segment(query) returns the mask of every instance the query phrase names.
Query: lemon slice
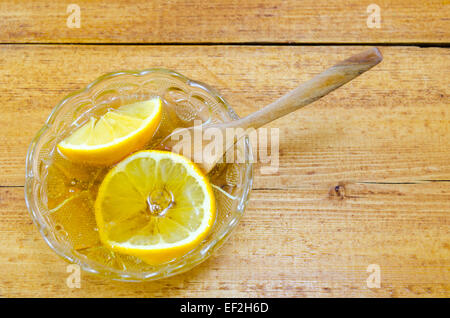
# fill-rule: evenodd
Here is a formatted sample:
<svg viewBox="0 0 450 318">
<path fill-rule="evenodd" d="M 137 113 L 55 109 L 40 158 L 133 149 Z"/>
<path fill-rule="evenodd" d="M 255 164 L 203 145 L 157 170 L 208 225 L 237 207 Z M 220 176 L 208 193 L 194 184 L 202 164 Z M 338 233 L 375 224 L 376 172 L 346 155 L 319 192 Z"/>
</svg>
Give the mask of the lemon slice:
<svg viewBox="0 0 450 318">
<path fill-rule="evenodd" d="M 182 156 L 171 152 L 151 150 L 144 150 L 131 155 L 119 163 L 108 173 L 100 186 L 95 204 L 95 215 L 100 237 L 102 243 L 113 251 L 138 257 L 152 265 L 162 264 L 185 254 L 195 248 L 207 235 L 215 221 L 215 201 L 211 186 L 206 178 L 194 163 Z"/>
<path fill-rule="evenodd" d="M 150 100 L 122 106 L 120 108 L 110 110 L 98 119 L 91 117 L 89 121 L 58 144 L 59 151 L 70 160 L 77 162 L 98 165 L 109 165 L 117 162 L 132 152 L 142 148 L 151 138 L 158 127 L 160 122 L 162 109 L 160 98 L 155 98 Z"/>
</svg>

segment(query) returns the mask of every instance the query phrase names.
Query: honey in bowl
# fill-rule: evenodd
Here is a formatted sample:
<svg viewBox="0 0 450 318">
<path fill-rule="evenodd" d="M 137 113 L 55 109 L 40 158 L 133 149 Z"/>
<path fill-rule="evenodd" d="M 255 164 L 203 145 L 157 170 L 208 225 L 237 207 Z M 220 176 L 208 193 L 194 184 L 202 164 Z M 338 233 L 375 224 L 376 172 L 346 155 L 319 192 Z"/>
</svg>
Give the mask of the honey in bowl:
<svg viewBox="0 0 450 318">
<path fill-rule="evenodd" d="M 47 160 L 48 166 L 46 189 L 48 216 L 59 236 L 75 251 L 106 266 L 110 266 L 120 269 L 146 270 L 150 266 L 157 266 L 180 258 L 200 244 L 213 228 L 217 210 L 231 208 L 233 186 L 237 184 L 236 180 L 230 182 L 230 178 L 236 178 L 237 167 L 232 163 L 221 163 L 206 177 L 187 158 L 160 150 L 165 148 L 162 142 L 175 128 L 184 127 L 194 118 L 182 104 L 177 116 L 170 116 L 170 109 L 177 109 L 178 105 L 171 105 L 160 97 L 155 97 L 149 100 L 122 105 L 118 104 L 105 107 L 105 113 L 89 117 L 56 146 Z M 142 105 L 149 105 L 150 111 Z"/>
<path fill-rule="evenodd" d="M 103 75 L 83 89 L 67 96 L 55 106 L 44 126 L 37 132 L 29 147 L 26 162 L 25 200 L 31 217 L 43 238 L 54 252 L 68 262 L 77 264 L 86 272 L 120 281 L 146 281 L 164 278 L 184 272 L 203 262 L 223 244 L 237 225 L 245 210 L 252 183 L 252 161 L 249 139 L 245 138 L 244 156 L 245 162 L 219 163 L 205 176 L 211 186 L 215 204 L 214 223 L 204 238 L 183 255 L 179 255 L 164 263 L 150 264 L 148 259 L 114 250 L 102 242 L 95 214 L 95 205 L 99 190 L 106 176 L 121 162 L 130 156 L 142 152 L 160 150 L 163 139 L 176 129 L 194 126 L 195 120 L 205 124 L 226 122 L 239 119 L 232 109 L 220 95 L 205 84 L 191 80 L 176 72 L 164 69 L 148 69 L 140 71 L 122 71 Z M 159 125 L 148 142 L 134 150 L 116 163 L 107 164 L 78 162 L 60 151 L 58 145 L 93 118 L 97 120 L 111 110 L 135 103 L 149 101 L 157 97 L 161 99 L 161 117 Z M 158 213 L 158 203 L 163 208 L 171 194 L 166 191 L 152 193 L 150 203 L 156 208 L 153 212 Z"/>
</svg>

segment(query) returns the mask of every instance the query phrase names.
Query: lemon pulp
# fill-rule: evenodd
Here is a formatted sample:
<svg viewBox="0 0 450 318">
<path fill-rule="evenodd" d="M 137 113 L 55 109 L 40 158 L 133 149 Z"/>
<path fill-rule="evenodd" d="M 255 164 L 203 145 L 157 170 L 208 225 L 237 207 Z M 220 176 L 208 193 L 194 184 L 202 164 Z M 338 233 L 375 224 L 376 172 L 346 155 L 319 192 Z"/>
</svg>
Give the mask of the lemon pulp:
<svg viewBox="0 0 450 318">
<path fill-rule="evenodd" d="M 160 98 L 153 98 L 153 99 L 122 106 L 116 109 L 112 109 L 98 119 L 91 117 L 89 121 L 74 132 L 68 137 L 58 144 L 59 151 L 70 160 L 75 162 L 92 164 L 97 165 L 109 165 L 117 162 L 132 152 L 142 148 L 151 138 L 158 127 L 161 119 L 162 106 Z"/>
<path fill-rule="evenodd" d="M 214 222 L 215 216 L 215 201 L 211 186 L 201 171 L 188 159 L 180 155 L 166 151 L 146 150 L 132 154 L 110 170 L 100 186 L 95 204 L 95 216 L 99 231 L 100 239 L 111 250 L 121 253 L 138 257 L 150 264 L 154 265 L 164 263 L 181 256 L 193 249 L 207 236 Z"/>
</svg>

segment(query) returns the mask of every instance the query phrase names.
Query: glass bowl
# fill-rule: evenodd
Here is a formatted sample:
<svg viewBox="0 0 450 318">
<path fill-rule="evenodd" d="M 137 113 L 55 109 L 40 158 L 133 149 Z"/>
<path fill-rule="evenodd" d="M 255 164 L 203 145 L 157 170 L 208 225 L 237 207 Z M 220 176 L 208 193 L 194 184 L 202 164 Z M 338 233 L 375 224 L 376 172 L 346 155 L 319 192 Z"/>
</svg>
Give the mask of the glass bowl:
<svg viewBox="0 0 450 318">
<path fill-rule="evenodd" d="M 26 161 L 25 199 L 30 215 L 44 239 L 54 252 L 70 263 L 78 264 L 84 271 L 122 281 L 144 281 L 160 279 L 184 272 L 206 260 L 225 240 L 237 225 L 244 212 L 252 185 L 252 155 L 249 140 L 245 138 L 241 148 L 245 160 L 241 163 L 219 163 L 209 174 L 216 198 L 217 216 L 212 230 L 199 246 L 182 257 L 158 266 L 147 265 L 137 258 L 112 252 L 99 244 L 78 249 L 74 249 L 68 234 L 54 218 L 55 209 L 48 208 L 48 192 L 52 185 L 47 179 L 49 167 L 52 163 L 56 145 L 64 138 L 87 121 L 90 116 L 105 113 L 110 105 L 117 106 L 157 96 L 162 97 L 164 108 L 160 128 L 154 137 L 152 143 L 165 137 L 159 131 L 167 131 L 174 122 L 177 127 L 188 127 L 193 125 L 195 120 L 200 120 L 204 123 L 232 121 L 239 118 L 229 105 L 220 95 L 207 85 L 191 80 L 176 72 L 164 69 L 148 69 L 141 71 L 126 71 L 111 73 L 102 76 L 83 89 L 67 96 L 54 108 L 45 124 L 38 132 L 29 146 Z"/>
</svg>

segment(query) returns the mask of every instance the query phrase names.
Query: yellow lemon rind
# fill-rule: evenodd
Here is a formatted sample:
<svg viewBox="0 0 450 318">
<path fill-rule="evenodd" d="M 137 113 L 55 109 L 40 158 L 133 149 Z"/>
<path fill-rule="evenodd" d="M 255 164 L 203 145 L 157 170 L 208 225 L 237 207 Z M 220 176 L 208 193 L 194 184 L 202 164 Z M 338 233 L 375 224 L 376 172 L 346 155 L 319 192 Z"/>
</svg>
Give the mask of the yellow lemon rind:
<svg viewBox="0 0 450 318">
<path fill-rule="evenodd" d="M 166 151 L 154 150 L 145 150 L 137 152 L 126 158 L 109 171 L 105 177 L 99 189 L 95 205 L 95 216 L 99 231 L 99 236 L 102 243 L 110 249 L 116 252 L 140 258 L 150 265 L 157 265 L 168 262 L 174 259 L 184 255 L 195 248 L 209 233 L 214 224 L 216 215 L 215 200 L 211 185 L 201 170 L 193 162 L 181 155 Z M 159 243 L 155 246 L 131 246 L 126 243 L 121 243 L 113 242 L 108 238 L 108 234 L 104 230 L 104 223 L 101 208 L 102 201 L 109 181 L 114 174 L 122 170 L 126 165 L 138 156 L 145 156 L 147 153 L 168 155 L 173 159 L 177 158 L 176 161 L 183 163 L 185 167 L 191 169 L 190 176 L 194 175 L 203 188 L 208 199 L 204 207 L 209 217 L 206 222 L 204 219 L 199 229 L 185 239 L 174 243 Z M 156 159 L 152 155 L 151 159 Z"/>
<path fill-rule="evenodd" d="M 160 123 L 162 114 L 162 109 L 161 100 L 158 98 L 157 106 L 153 113 L 148 118 L 143 121 L 140 128 L 127 135 L 116 139 L 108 143 L 100 145 L 74 145 L 66 143 L 65 140 L 61 141 L 57 146 L 58 150 L 66 157 L 70 160 L 78 163 L 82 163 L 94 165 L 111 165 L 121 160 L 129 154 L 142 148 L 151 138 L 157 129 Z"/>
</svg>

